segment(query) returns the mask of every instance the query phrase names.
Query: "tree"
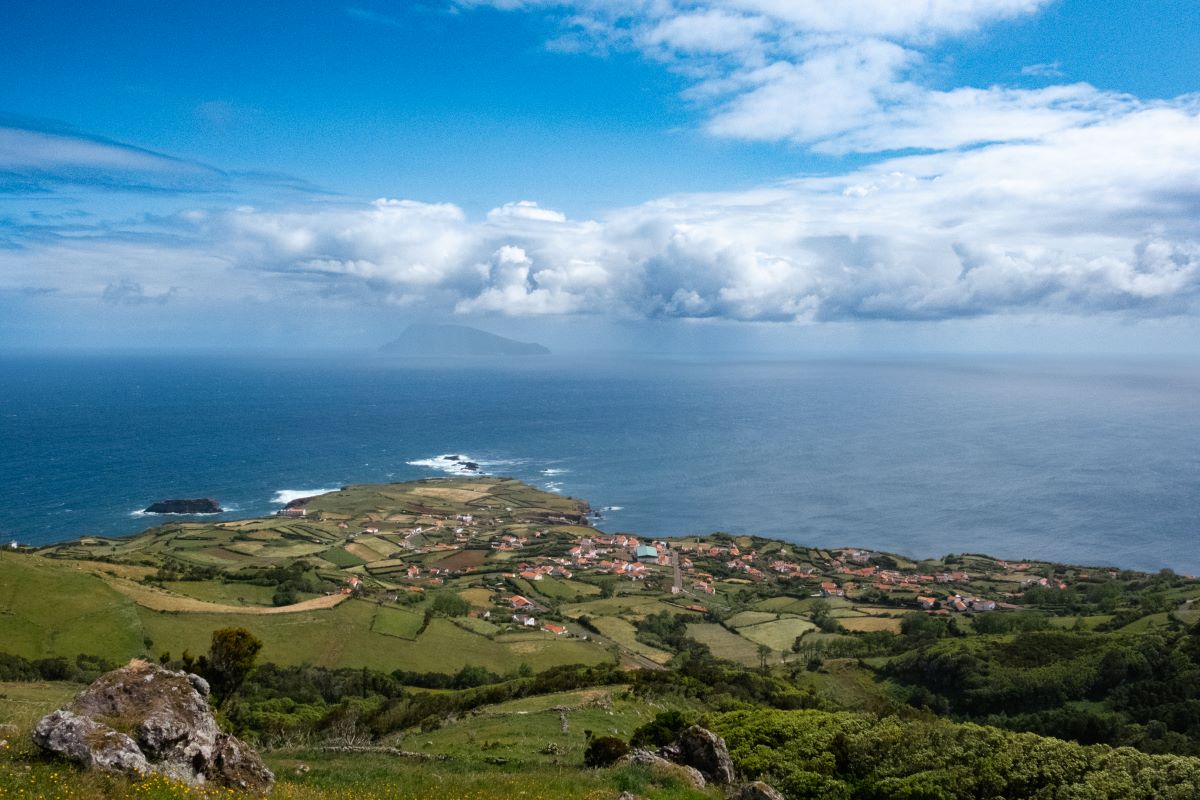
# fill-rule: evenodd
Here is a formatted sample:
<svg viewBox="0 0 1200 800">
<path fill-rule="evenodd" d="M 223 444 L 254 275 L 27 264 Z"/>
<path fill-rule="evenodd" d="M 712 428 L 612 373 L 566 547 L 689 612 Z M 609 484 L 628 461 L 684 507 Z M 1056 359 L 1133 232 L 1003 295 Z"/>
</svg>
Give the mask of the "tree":
<svg viewBox="0 0 1200 800">
<path fill-rule="evenodd" d="M 760 643 L 757 647 L 757 653 L 759 658 L 760 670 L 765 673 L 768 668 L 768 660 L 772 652 L 769 646 Z"/>
<path fill-rule="evenodd" d="M 204 677 L 209 681 L 215 703 L 219 707 L 233 695 L 243 683 L 253 667 L 258 654 L 264 644 L 244 628 L 223 628 L 213 632 L 207 660 L 204 670 Z"/>
<path fill-rule="evenodd" d="M 439 616 L 454 617 L 466 616 L 470 610 L 469 602 L 453 592 L 443 592 L 434 596 L 431 606 L 432 613 Z"/>
</svg>

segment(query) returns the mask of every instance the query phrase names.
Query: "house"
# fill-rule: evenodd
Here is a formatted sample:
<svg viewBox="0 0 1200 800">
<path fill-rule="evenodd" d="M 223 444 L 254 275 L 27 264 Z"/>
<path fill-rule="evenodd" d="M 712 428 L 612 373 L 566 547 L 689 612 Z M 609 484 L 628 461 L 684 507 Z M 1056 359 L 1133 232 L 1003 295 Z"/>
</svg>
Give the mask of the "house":
<svg viewBox="0 0 1200 800">
<path fill-rule="evenodd" d="M 565 627 L 554 623 L 544 623 L 542 626 L 542 630 L 552 633 L 559 636 L 567 634 L 569 630 Z"/>
<path fill-rule="evenodd" d="M 527 609 L 536 607 L 534 603 L 525 597 L 519 595 L 515 595 L 510 598 L 510 603 L 514 609 Z"/>
<path fill-rule="evenodd" d="M 979 612 L 985 612 L 994 611 L 997 606 L 996 602 L 992 600 L 976 598 L 971 601 L 972 609 Z"/>
<path fill-rule="evenodd" d="M 703 582 L 694 582 L 693 588 L 703 593 L 711 595 L 715 594 L 715 590 L 710 584 Z"/>
<path fill-rule="evenodd" d="M 410 579 L 416 579 L 420 574 L 420 568 L 415 564 L 410 564 L 406 571 L 407 577 Z"/>
<path fill-rule="evenodd" d="M 522 614 L 514 614 L 512 617 L 512 621 L 517 624 L 525 627 L 536 628 L 538 623 L 534 617 Z"/>
<path fill-rule="evenodd" d="M 827 581 L 820 584 L 820 594 L 824 597 L 844 597 L 845 593 L 844 589 L 840 587 L 835 583 Z"/>
<path fill-rule="evenodd" d="M 936 599 L 928 596 L 917 596 L 916 601 L 921 608 L 925 610 L 929 610 L 933 609 L 936 603 Z"/>
</svg>

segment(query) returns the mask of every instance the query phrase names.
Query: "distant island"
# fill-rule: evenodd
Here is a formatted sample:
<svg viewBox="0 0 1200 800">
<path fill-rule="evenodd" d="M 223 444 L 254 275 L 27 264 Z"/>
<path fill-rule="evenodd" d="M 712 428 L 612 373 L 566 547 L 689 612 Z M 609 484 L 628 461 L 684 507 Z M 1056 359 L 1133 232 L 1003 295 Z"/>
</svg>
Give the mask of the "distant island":
<svg viewBox="0 0 1200 800">
<path fill-rule="evenodd" d="M 430 357 L 508 356 L 548 355 L 550 351 L 540 344 L 521 342 L 467 326 L 453 325 L 414 324 L 410 326 L 396 339 L 380 347 L 382 353 L 393 355 Z"/>
</svg>

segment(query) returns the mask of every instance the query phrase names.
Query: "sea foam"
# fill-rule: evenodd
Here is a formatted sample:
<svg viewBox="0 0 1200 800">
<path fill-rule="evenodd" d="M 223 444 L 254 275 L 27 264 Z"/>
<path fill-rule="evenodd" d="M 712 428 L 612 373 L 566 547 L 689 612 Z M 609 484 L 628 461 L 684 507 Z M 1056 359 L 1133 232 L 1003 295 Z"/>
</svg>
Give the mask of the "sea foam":
<svg viewBox="0 0 1200 800">
<path fill-rule="evenodd" d="M 454 454 L 441 454 L 431 458 L 408 461 L 408 465 L 428 468 L 452 475 L 463 476 L 486 475 L 490 473 L 484 467 L 513 465 L 521 462 L 514 460 L 482 460 L 462 453 Z M 472 463 L 477 468 L 471 468 Z"/>
<path fill-rule="evenodd" d="M 299 499 L 317 496 L 323 494 L 339 491 L 341 487 L 304 490 L 287 489 L 276 491 L 271 500 L 272 504 L 285 505 Z"/>
</svg>

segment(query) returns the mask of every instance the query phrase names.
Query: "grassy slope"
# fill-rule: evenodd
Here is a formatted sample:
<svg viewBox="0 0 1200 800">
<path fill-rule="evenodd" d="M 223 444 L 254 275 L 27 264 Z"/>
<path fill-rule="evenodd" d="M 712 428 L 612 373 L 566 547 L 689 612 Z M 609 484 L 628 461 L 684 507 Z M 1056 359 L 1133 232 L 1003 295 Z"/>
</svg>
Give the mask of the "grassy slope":
<svg viewBox="0 0 1200 800">
<path fill-rule="evenodd" d="M 94 575 L 22 555 L 0 554 L 0 631 L 4 651 L 29 658 L 38 658 L 56 655 L 74 656 L 83 653 L 102 656 L 114 661 L 123 661 L 141 653 L 144 649 L 142 628 L 135 604 Z"/>
<path fill-rule="evenodd" d="M 462 798 L 473 800 L 549 800 L 556 798 L 609 800 L 627 789 L 649 800 L 718 800 L 718 791 L 698 792 L 652 782 L 644 771 L 635 769 L 588 770 L 580 767 L 587 730 L 627 736 L 661 709 L 625 695 L 620 686 L 523 699 L 482 709 L 480 713 L 429 733 L 414 732 L 399 743 L 405 749 L 450 756 L 448 761 L 424 763 L 373 753 L 340 754 L 302 750 L 284 750 L 263 754 L 278 778 L 273 800 L 404 800 Z M 67 684 L 0 684 L 0 724 L 16 723 L 20 728 L 8 747 L 0 747 L 0 798 L 38 798 L 46 800 L 105 800 L 135 796 L 155 800 L 188 800 L 232 796 L 222 791 L 208 796 L 159 779 L 136 783 L 114 776 L 82 773 L 69 766 L 39 759 L 24 734 L 32 720 L 64 703 L 79 687 Z M 568 730 L 563 732 L 558 709 L 567 708 Z M 553 742 L 558 752 L 543 752 Z"/>
</svg>

